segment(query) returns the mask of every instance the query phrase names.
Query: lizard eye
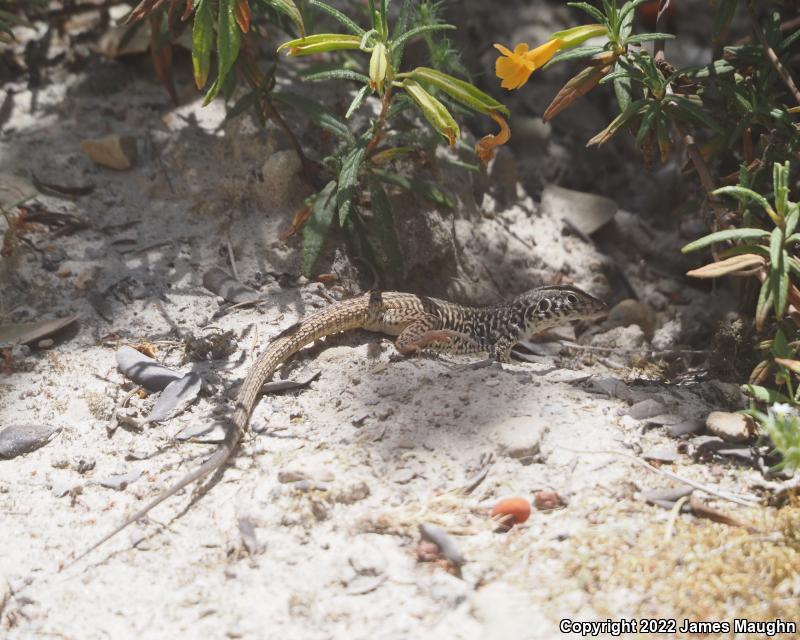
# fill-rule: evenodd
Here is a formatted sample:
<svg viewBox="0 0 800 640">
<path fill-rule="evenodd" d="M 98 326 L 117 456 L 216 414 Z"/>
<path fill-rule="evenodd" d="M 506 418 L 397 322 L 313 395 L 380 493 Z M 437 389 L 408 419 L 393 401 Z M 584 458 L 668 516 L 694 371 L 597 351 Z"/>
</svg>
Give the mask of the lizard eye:
<svg viewBox="0 0 800 640">
<path fill-rule="evenodd" d="M 577 305 L 578 301 L 578 300 L 577 296 L 571 293 L 567 295 L 567 302 L 571 305 Z"/>
</svg>

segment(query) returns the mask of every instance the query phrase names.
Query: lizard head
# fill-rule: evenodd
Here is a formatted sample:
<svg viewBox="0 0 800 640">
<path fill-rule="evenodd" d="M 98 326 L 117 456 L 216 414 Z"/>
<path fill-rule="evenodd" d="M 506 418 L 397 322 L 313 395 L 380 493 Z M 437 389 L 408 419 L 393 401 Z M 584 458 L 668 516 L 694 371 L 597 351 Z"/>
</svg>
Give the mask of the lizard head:
<svg viewBox="0 0 800 640">
<path fill-rule="evenodd" d="M 581 320 L 595 318 L 608 313 L 608 307 L 605 302 L 573 286 L 544 286 L 529 291 L 519 296 L 518 301 L 524 309 L 525 325 L 526 334 L 531 335 L 551 327 L 562 325 L 574 320 Z"/>
</svg>

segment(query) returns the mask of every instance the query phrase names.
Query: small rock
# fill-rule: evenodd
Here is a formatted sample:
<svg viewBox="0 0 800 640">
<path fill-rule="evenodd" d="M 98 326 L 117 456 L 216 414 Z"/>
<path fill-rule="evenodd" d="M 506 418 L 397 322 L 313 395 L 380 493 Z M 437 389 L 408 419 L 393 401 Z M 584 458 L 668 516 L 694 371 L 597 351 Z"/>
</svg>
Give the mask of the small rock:
<svg viewBox="0 0 800 640">
<path fill-rule="evenodd" d="M 678 457 L 677 453 L 672 449 L 665 447 L 657 447 L 643 452 L 642 457 L 646 460 L 670 464 L 675 462 Z"/>
<path fill-rule="evenodd" d="M 81 145 L 87 156 L 96 164 L 118 170 L 130 169 L 136 161 L 137 151 L 135 138 L 131 136 L 110 135 L 100 138 L 82 140 Z"/>
<path fill-rule="evenodd" d="M 682 325 L 680 321 L 673 319 L 666 322 L 654 332 L 651 342 L 654 349 L 661 351 L 673 348 L 678 344 L 682 330 Z"/>
<path fill-rule="evenodd" d="M 693 433 L 698 433 L 703 430 L 704 424 L 702 420 L 697 419 L 685 420 L 674 424 L 666 425 L 666 430 L 669 435 L 674 438 Z"/>
<path fill-rule="evenodd" d="M 399 484 L 406 484 L 415 478 L 417 474 L 410 469 L 404 468 L 395 472 L 392 476 L 392 482 Z"/>
<path fill-rule="evenodd" d="M 95 287 L 95 285 L 101 269 L 95 265 L 81 270 L 77 275 L 75 281 L 75 286 L 82 291 L 87 291 Z"/>
<path fill-rule="evenodd" d="M 361 481 L 352 484 L 335 493 L 334 498 L 335 501 L 342 504 L 353 504 L 356 502 L 366 499 L 370 494 L 370 487 L 366 482 Z"/>
<path fill-rule="evenodd" d="M 735 442 L 739 443 L 748 441 L 756 431 L 755 425 L 753 420 L 750 416 L 740 413 L 732 413 L 719 411 L 715 411 L 710 413 L 706 420 L 706 427 L 711 434 L 719 437 L 728 442 Z"/>
<path fill-rule="evenodd" d="M 295 194 L 294 184 L 298 173 L 302 168 L 301 161 L 294 150 L 281 150 L 270 155 L 264 163 L 261 170 L 264 187 L 260 193 L 264 206 L 277 207 L 284 207 L 291 201 Z"/>
<path fill-rule="evenodd" d="M 53 435 L 58 432 L 60 428 L 47 425 L 13 425 L 0 430 L 0 459 L 5 458 L 9 459 L 35 450 L 48 443 Z"/>
<path fill-rule="evenodd" d="M 668 509 L 672 508 L 675 502 L 681 498 L 690 495 L 694 489 L 688 486 L 682 486 L 677 488 L 657 489 L 646 491 L 642 493 L 642 498 L 649 503 L 658 506 Z"/>
<path fill-rule="evenodd" d="M 72 275 L 72 270 L 70 266 L 66 263 L 61 263 L 56 270 L 55 275 L 61 278 L 65 278 Z"/>
<path fill-rule="evenodd" d="M 592 336 L 591 346 L 607 347 L 611 350 L 632 351 L 638 350 L 644 345 L 646 340 L 644 332 L 638 325 L 634 324 L 626 327 L 617 327 L 603 333 Z"/>
<path fill-rule="evenodd" d="M 96 465 L 96 460 L 89 458 L 81 458 L 83 457 L 74 459 L 73 464 L 76 470 L 79 474 L 83 474 L 94 469 Z"/>
<path fill-rule="evenodd" d="M 543 214 L 552 216 L 556 220 L 565 219 L 584 234 L 589 235 L 598 230 L 613 219 L 618 209 L 617 203 L 610 199 L 602 196 L 571 190 L 549 183 L 542 192 L 541 207 Z"/>
<path fill-rule="evenodd" d="M 694 438 L 690 441 L 691 449 L 691 454 L 694 459 L 698 460 L 706 458 L 721 448 L 725 448 L 725 442 L 721 437 L 706 435 L 701 435 Z"/>
<path fill-rule="evenodd" d="M 611 309 L 605 322 L 605 326 L 612 327 L 627 327 L 631 325 L 636 325 L 640 327 L 648 340 L 652 338 L 654 334 L 655 324 L 655 312 L 649 305 L 633 299 L 627 299 L 620 302 Z"/>
<path fill-rule="evenodd" d="M 37 343 L 37 348 L 45 350 L 54 347 L 54 340 L 51 338 L 47 338 L 42 340 Z"/>
<path fill-rule="evenodd" d="M 387 561 L 384 555 L 376 548 L 369 544 L 354 544 L 355 548 L 350 553 L 348 559 L 349 564 L 358 575 L 369 575 L 373 576 L 380 575 L 385 572 L 387 565 Z"/>
<path fill-rule="evenodd" d="M 531 416 L 509 417 L 501 423 L 496 430 L 495 437 L 499 453 L 509 457 L 526 461 L 531 461 L 540 451 L 542 440 L 546 432 L 546 426 Z"/>
<path fill-rule="evenodd" d="M 637 420 L 644 420 L 667 413 L 667 408 L 660 402 L 654 399 L 650 398 L 633 404 L 627 411 L 626 414 Z"/>
<path fill-rule="evenodd" d="M 126 489 L 128 485 L 136 481 L 141 476 L 141 471 L 133 471 L 128 473 L 112 475 L 100 480 L 99 484 L 104 487 L 116 490 L 122 490 Z"/>
<path fill-rule="evenodd" d="M 566 506 L 566 502 L 561 495 L 553 491 L 543 491 L 535 492 L 534 499 L 534 504 L 537 510 L 544 511 L 552 510 Z"/>
<path fill-rule="evenodd" d="M 279 470 L 277 476 L 278 482 L 283 484 L 295 482 L 308 479 L 309 475 L 303 471 L 299 470 Z"/>
</svg>

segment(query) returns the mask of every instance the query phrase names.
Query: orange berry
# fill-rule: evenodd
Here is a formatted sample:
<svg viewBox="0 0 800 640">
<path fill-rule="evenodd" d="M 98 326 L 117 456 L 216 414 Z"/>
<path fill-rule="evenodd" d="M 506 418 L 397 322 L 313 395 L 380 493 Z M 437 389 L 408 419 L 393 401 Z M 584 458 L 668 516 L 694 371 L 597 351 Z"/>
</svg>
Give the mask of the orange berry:
<svg viewBox="0 0 800 640">
<path fill-rule="evenodd" d="M 520 497 L 509 497 L 501 500 L 496 503 L 491 512 L 491 516 L 499 520 L 501 524 L 508 528 L 516 524 L 520 524 L 524 522 L 529 518 L 531 511 L 531 505 L 527 499 Z"/>
</svg>

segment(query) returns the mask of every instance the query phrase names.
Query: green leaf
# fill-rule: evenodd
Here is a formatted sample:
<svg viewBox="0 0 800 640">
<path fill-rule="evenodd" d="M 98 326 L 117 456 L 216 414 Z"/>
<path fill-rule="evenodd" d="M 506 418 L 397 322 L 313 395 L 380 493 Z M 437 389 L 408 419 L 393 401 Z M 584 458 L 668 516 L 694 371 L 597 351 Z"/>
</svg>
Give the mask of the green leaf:
<svg viewBox="0 0 800 640">
<path fill-rule="evenodd" d="M 408 191 L 412 191 L 418 194 L 437 205 L 452 209 L 455 206 L 452 200 L 434 185 L 427 182 L 376 169 L 372 169 L 372 173 L 384 182 L 395 185 Z"/>
<path fill-rule="evenodd" d="M 791 237 L 787 241 L 791 240 L 792 235 L 794 231 L 797 227 L 798 221 L 800 221 L 800 206 L 789 207 L 789 212 L 786 219 L 784 234 Z"/>
<path fill-rule="evenodd" d="M 781 216 L 785 215 L 788 202 L 788 185 L 789 163 L 787 160 L 784 166 L 778 162 L 773 163 L 773 191 L 776 211 Z"/>
<path fill-rule="evenodd" d="M 277 50 L 279 52 L 284 49 L 288 49 L 288 55 L 295 57 L 300 57 L 320 53 L 341 50 L 350 50 L 359 49 L 361 44 L 361 38 L 355 35 L 323 33 L 306 36 L 288 41 L 279 46 Z"/>
<path fill-rule="evenodd" d="M 769 278 L 776 318 L 778 320 L 782 319 L 785 311 L 788 297 L 789 278 L 788 273 L 789 267 L 788 262 L 788 258 L 783 249 L 783 230 L 777 227 L 772 231 L 770 243 L 770 267 Z"/>
<path fill-rule="evenodd" d="M 735 68 L 728 60 L 717 60 L 705 66 L 682 69 L 682 73 L 690 77 L 703 78 L 724 76 L 734 73 Z"/>
<path fill-rule="evenodd" d="M 315 101 L 303 96 L 289 92 L 283 92 L 273 91 L 270 95 L 274 100 L 287 105 L 305 114 L 312 122 L 349 142 L 353 141 L 352 135 L 346 124 L 340 120 L 333 114 L 320 105 Z"/>
<path fill-rule="evenodd" d="M 392 56 L 396 50 L 403 48 L 408 41 L 424 33 L 428 32 L 444 30 L 452 30 L 456 28 L 452 25 L 446 24 L 429 24 L 416 27 L 406 32 L 392 42 L 389 51 Z"/>
<path fill-rule="evenodd" d="M 714 41 L 719 41 L 724 31 L 726 31 L 734 16 L 738 5 L 738 0 L 721 0 L 718 6 L 714 21 L 712 32 Z"/>
<path fill-rule="evenodd" d="M 664 110 L 673 115 L 679 116 L 693 124 L 699 124 L 719 133 L 723 133 L 723 126 L 718 119 L 713 118 L 706 110 L 688 98 L 673 94 L 664 100 Z"/>
<path fill-rule="evenodd" d="M 623 111 L 602 131 L 597 134 L 586 143 L 586 146 L 601 145 L 608 141 L 616 132 L 643 109 L 646 104 L 646 100 L 638 100 L 629 104 L 627 108 Z"/>
<path fill-rule="evenodd" d="M 443 104 L 437 99 L 426 91 L 423 87 L 413 80 L 407 79 L 403 83 L 403 89 L 409 94 L 432 127 L 447 140 L 450 146 L 454 146 L 460 135 L 460 130 L 454 118 Z"/>
<path fill-rule="evenodd" d="M 330 181 L 318 194 L 312 206 L 311 216 L 303 228 L 303 245 L 302 268 L 305 275 L 310 276 L 314 265 L 319 255 L 332 222 L 336 207 L 336 200 L 334 196 L 337 185 L 336 181 Z"/>
<path fill-rule="evenodd" d="M 624 112 L 630 105 L 632 101 L 632 81 L 629 75 L 626 74 L 614 79 L 613 83 L 615 95 L 620 111 Z M 618 61 L 615 66 L 615 71 L 623 71 L 623 70 Z"/>
<path fill-rule="evenodd" d="M 352 201 L 355 194 L 358 183 L 358 173 L 364 158 L 366 150 L 364 146 L 359 145 L 351 150 L 344 156 L 338 178 L 338 184 L 336 196 L 336 204 L 339 214 L 340 227 L 344 228 L 348 216 L 352 208 Z"/>
<path fill-rule="evenodd" d="M 757 401 L 769 404 L 771 405 L 777 403 L 790 403 L 789 398 L 783 394 L 773 389 L 769 389 L 762 386 L 746 384 L 742 386 L 742 391 L 747 395 Z"/>
<path fill-rule="evenodd" d="M 214 84 L 205 97 L 203 104 L 207 105 L 214 99 L 223 85 L 239 53 L 241 33 L 235 18 L 235 10 L 236 0 L 220 0 L 219 5 L 217 43 L 218 75 Z"/>
<path fill-rule="evenodd" d="M 790 351 L 789 345 L 784 333 L 782 330 L 778 329 L 776 332 L 770 348 L 773 356 L 780 358 L 786 358 L 793 355 Z"/>
<path fill-rule="evenodd" d="M 769 313 L 770 308 L 773 306 L 772 297 L 772 288 L 770 283 L 770 279 L 766 279 L 763 283 L 761 287 L 756 309 L 755 318 L 756 327 L 759 331 L 763 328 Z"/>
<path fill-rule="evenodd" d="M 196 86 L 199 90 L 205 86 L 210 68 L 211 56 L 214 35 L 213 24 L 213 18 L 211 10 L 211 0 L 199 0 L 195 13 L 192 34 L 192 51 L 193 73 Z"/>
<path fill-rule="evenodd" d="M 298 8 L 295 4 L 293 0 L 260 0 L 264 3 L 287 17 L 292 22 L 293 22 L 303 37 L 305 34 L 305 27 L 302 15 Z M 315 0 L 310 0 L 312 4 Z"/>
<path fill-rule="evenodd" d="M 730 195 L 746 205 L 750 201 L 754 201 L 760 205 L 765 211 L 771 211 L 772 209 L 769 203 L 764 197 L 748 188 L 737 186 L 727 186 L 716 189 L 711 195 Z"/>
<path fill-rule="evenodd" d="M 364 74 L 348 69 L 333 69 L 331 70 L 323 71 L 306 75 L 303 76 L 303 80 L 311 82 L 325 81 L 334 79 L 351 80 L 368 84 L 370 79 Z"/>
<path fill-rule="evenodd" d="M 358 25 L 345 14 L 331 6 L 319 0 L 308 0 L 308 4 L 318 8 L 326 12 L 355 34 L 362 37 L 366 31 Z"/>
<path fill-rule="evenodd" d="M 345 115 L 345 119 L 349 119 L 352 115 L 363 103 L 369 93 L 370 89 L 369 85 L 366 84 L 362 87 L 361 87 L 354 97 Z"/>
<path fill-rule="evenodd" d="M 764 230 L 752 228 L 744 228 L 740 229 L 732 229 L 715 232 L 694 241 L 684 246 L 680 251 L 684 254 L 707 247 L 714 243 L 731 240 L 754 240 L 763 239 L 770 236 L 770 233 Z"/>
<path fill-rule="evenodd" d="M 648 132 L 652 127 L 656 118 L 657 118 L 660 112 L 660 108 L 659 103 L 655 103 L 650 105 L 642 118 L 641 124 L 636 136 L 635 143 L 637 147 L 641 147 L 642 144 Z"/>
<path fill-rule="evenodd" d="M 402 281 L 404 275 L 403 259 L 398 237 L 396 232 L 390 200 L 382 185 L 376 180 L 372 179 L 370 183 L 370 189 L 372 210 L 381 244 L 394 274 Z"/>
<path fill-rule="evenodd" d="M 560 62 L 570 60 L 587 58 L 601 53 L 607 50 L 602 46 L 581 46 L 571 49 L 563 50 L 551 58 L 542 68 L 545 69 L 551 65 Z"/>
<path fill-rule="evenodd" d="M 662 39 L 663 40 L 673 39 L 676 37 L 674 34 L 654 32 L 656 33 L 648 33 L 631 36 L 626 39 L 626 44 L 639 44 L 650 41 Z"/>
<path fill-rule="evenodd" d="M 478 112 L 487 114 L 493 111 L 498 111 L 509 116 L 509 110 L 502 104 L 470 83 L 433 69 L 424 67 L 417 67 L 408 74 L 412 79 L 425 82 L 438 88 L 460 103 Z"/>
<path fill-rule="evenodd" d="M 606 18 L 600 10 L 593 6 L 585 2 L 568 2 L 567 5 L 568 6 L 579 9 L 587 13 L 593 17 L 597 22 L 601 23 L 605 23 L 607 22 Z"/>
<path fill-rule="evenodd" d="M 625 20 L 629 13 L 633 12 L 634 9 L 641 4 L 649 0 L 633 0 L 625 3 L 620 10 L 620 20 Z"/>
</svg>

